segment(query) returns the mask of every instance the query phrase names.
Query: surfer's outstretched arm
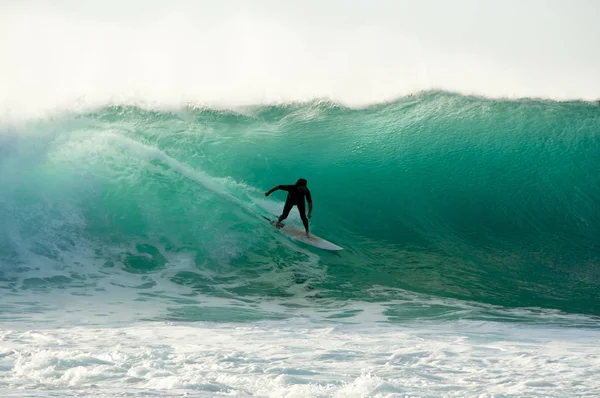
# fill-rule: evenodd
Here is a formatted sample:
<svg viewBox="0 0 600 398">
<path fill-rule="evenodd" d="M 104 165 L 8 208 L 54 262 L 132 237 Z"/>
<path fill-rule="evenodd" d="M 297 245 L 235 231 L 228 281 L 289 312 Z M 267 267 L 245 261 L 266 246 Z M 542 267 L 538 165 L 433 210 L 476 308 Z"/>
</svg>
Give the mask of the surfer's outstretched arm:
<svg viewBox="0 0 600 398">
<path fill-rule="evenodd" d="M 265 196 L 268 196 L 273 192 L 279 189 L 280 189 L 280 185 L 278 185 L 274 187 L 265 193 Z"/>
</svg>

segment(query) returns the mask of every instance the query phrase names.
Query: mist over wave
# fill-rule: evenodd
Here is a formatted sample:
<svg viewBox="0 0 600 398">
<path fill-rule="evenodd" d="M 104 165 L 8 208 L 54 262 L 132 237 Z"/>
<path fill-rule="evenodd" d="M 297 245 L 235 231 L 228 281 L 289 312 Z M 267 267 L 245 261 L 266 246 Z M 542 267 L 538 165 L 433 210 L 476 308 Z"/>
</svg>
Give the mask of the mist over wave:
<svg viewBox="0 0 600 398">
<path fill-rule="evenodd" d="M 465 1 L 452 3 L 395 1 L 361 2 L 287 2 L 259 1 L 250 3 L 238 1 L 212 2 L 175 1 L 171 2 L 80 2 L 64 0 L 50 3 L 37 1 L 3 2 L 0 17 L 0 53 L 4 56 L 0 68 L 0 117 L 4 120 L 37 117 L 65 109 L 80 110 L 112 104 L 127 104 L 149 107 L 176 108 L 188 103 L 213 107 L 232 107 L 242 105 L 303 101 L 324 98 L 350 106 L 359 106 L 388 101 L 420 91 L 433 89 L 495 97 L 534 97 L 595 100 L 600 92 L 600 29 L 593 19 L 599 6 L 592 2 L 579 2 L 579 7 L 571 7 L 571 2 L 504 2 L 496 4 Z"/>
</svg>

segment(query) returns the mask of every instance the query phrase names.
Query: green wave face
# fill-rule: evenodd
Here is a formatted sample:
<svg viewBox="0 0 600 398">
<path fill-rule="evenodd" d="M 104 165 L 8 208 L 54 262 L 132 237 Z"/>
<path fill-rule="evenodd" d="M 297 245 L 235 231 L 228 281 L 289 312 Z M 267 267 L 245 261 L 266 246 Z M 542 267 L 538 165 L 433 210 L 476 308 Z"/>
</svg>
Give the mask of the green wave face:
<svg viewBox="0 0 600 398">
<path fill-rule="evenodd" d="M 4 129 L 0 135 L 0 235 L 0 275 L 5 282 L 23 280 L 23 273 L 46 266 L 39 259 L 62 265 L 84 244 L 90 256 L 77 261 L 96 263 L 94 273 L 122 272 L 139 278 L 141 287 L 157 283 L 147 277 L 161 272 L 172 283 L 203 294 L 234 298 L 294 297 L 298 285 L 327 300 L 383 300 L 377 291 L 392 289 L 514 307 L 540 307 L 600 315 L 597 285 L 600 279 L 600 173 L 600 111 L 597 104 L 574 102 L 488 100 L 437 92 L 432 92 L 358 110 L 327 103 L 308 103 L 247 108 L 235 111 L 190 108 L 156 111 L 130 107 L 107 107 L 91 113 L 63 116 Z M 273 229 L 260 215 L 279 215 L 285 195 L 278 191 L 266 199 L 263 192 L 278 184 L 293 184 L 299 177 L 307 178 L 314 202 L 312 232 L 345 248 L 338 256 L 292 242 Z M 29 278 L 19 289 L 38 284 L 56 290 L 84 283 L 91 277 L 64 267 L 69 271 L 64 278 Z M 295 209 L 288 222 L 302 226 Z M 183 259 L 193 265 L 181 268 Z"/>
</svg>

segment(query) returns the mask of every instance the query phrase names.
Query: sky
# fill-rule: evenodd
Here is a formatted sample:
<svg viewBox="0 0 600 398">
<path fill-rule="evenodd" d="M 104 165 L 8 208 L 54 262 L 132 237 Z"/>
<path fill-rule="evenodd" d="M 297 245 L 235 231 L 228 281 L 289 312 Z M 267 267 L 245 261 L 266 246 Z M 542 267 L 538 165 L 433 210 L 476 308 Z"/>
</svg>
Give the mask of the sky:
<svg viewBox="0 0 600 398">
<path fill-rule="evenodd" d="M 0 51 L 4 56 L 0 68 L 0 115 L 35 114 L 84 103 L 94 107 L 111 102 L 144 103 L 172 106 L 187 102 L 221 106 L 328 98 L 354 107 L 393 99 L 422 90 L 438 89 L 492 97 L 598 100 L 600 91 L 600 3 L 590 0 L 456 1 L 353 0 L 305 1 L 241 0 L 200 1 L 182 0 L 149 1 L 0 0 Z"/>
</svg>

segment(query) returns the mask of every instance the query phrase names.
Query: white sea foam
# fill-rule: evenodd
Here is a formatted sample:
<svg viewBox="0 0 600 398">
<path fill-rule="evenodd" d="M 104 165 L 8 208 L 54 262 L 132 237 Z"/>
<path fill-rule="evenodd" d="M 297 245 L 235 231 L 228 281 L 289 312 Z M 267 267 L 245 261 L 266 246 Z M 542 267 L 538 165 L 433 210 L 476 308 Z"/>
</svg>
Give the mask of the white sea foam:
<svg viewBox="0 0 600 398">
<path fill-rule="evenodd" d="M 600 393 L 600 382 L 591 375 L 600 373 L 597 331 L 544 330 L 495 324 L 437 325 L 433 329 L 410 323 L 402 326 L 350 325 L 321 326 L 298 320 L 294 322 L 272 322 L 253 324 L 139 324 L 134 326 L 98 328 L 77 326 L 58 329 L 3 329 L 0 333 L 2 344 L 0 351 L 0 390 L 7 396 L 27 396 L 33 392 L 38 396 L 81 394 L 88 396 L 131 394 L 170 396 L 193 395 L 205 396 L 219 395 L 286 397 L 327 396 L 345 397 L 456 396 L 536 395 L 551 396 L 596 395 Z"/>
</svg>

